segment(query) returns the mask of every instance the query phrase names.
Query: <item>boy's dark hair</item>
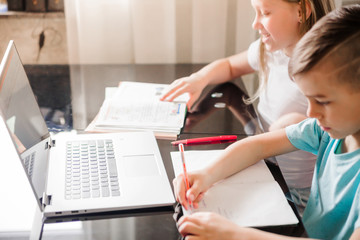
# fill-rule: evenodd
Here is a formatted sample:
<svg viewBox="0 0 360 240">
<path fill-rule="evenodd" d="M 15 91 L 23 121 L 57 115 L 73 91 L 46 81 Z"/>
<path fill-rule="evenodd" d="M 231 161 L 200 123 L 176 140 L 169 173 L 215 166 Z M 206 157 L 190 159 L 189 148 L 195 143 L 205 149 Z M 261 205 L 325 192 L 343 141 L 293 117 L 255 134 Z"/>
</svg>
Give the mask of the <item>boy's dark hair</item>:
<svg viewBox="0 0 360 240">
<path fill-rule="evenodd" d="M 347 6 L 333 11 L 324 17 L 315 24 L 311 30 L 304 35 L 295 48 L 289 63 L 289 72 L 290 76 L 306 73 L 322 60 L 330 60 L 335 69 L 329 69 L 329 71 L 337 75 L 337 78 L 346 83 L 350 83 L 352 88 L 360 89 L 360 4 Z"/>
</svg>

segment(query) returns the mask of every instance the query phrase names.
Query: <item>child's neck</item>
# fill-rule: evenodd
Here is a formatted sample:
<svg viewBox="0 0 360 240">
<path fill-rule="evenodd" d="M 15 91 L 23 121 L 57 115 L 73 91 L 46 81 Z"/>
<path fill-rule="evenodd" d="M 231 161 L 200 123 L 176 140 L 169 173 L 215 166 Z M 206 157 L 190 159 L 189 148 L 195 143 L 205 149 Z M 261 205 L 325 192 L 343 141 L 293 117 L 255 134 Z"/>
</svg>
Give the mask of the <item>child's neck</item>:
<svg viewBox="0 0 360 240">
<path fill-rule="evenodd" d="M 291 57 L 292 54 L 294 49 L 295 45 L 291 45 L 287 47 L 282 49 L 282 50 L 285 54 L 286 56 Z"/>
<path fill-rule="evenodd" d="M 291 50 L 287 49 L 282 49 L 282 50 L 287 57 L 291 57 L 292 52 L 292 48 Z"/>
<path fill-rule="evenodd" d="M 360 148 L 360 139 L 357 137 L 353 135 L 348 135 L 344 140 L 342 146 L 342 153 L 352 152 Z"/>
</svg>

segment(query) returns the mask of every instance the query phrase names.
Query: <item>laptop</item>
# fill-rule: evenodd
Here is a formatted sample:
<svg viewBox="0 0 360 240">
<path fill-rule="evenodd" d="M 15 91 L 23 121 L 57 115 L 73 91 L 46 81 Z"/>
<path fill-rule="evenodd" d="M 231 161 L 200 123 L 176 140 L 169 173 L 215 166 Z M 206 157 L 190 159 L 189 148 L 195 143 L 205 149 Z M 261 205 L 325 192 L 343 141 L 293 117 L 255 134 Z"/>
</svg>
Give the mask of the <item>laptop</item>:
<svg viewBox="0 0 360 240">
<path fill-rule="evenodd" d="M 175 202 L 173 194 L 159 150 L 156 140 L 152 132 L 131 132 L 96 134 L 85 134 L 61 133 L 53 136 L 49 132 L 13 41 L 10 41 L 0 66 L 0 106 L 1 114 L 17 152 L 41 211 L 45 217 L 66 216 L 125 210 L 172 206 Z"/>
</svg>

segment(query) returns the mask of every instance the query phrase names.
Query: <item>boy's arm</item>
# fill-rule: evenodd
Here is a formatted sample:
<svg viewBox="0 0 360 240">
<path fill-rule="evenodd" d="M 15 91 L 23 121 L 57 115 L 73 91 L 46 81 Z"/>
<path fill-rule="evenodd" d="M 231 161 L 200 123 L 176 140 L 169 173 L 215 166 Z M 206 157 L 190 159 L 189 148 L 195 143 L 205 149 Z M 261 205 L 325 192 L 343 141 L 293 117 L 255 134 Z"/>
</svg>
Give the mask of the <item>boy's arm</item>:
<svg viewBox="0 0 360 240">
<path fill-rule="evenodd" d="M 187 236 L 187 239 L 221 239 L 236 240 L 240 239 L 255 240 L 259 239 L 266 240 L 295 240 L 306 239 L 304 238 L 300 238 L 280 235 L 251 228 L 242 227 L 219 215 L 214 213 L 208 212 L 197 212 L 191 215 L 181 217 L 178 222 L 178 229 L 182 236 Z"/>
<path fill-rule="evenodd" d="M 268 157 L 282 154 L 296 150 L 296 148 L 289 142 L 284 128 L 279 130 L 254 136 L 248 137 L 230 145 L 218 159 L 208 167 L 195 172 L 189 173 L 190 190 L 185 190 L 183 175 L 180 175 L 173 181 L 175 193 L 177 201 L 183 205 L 187 210 L 188 204 L 186 199 L 190 199 L 194 204 L 195 208 L 198 202 L 201 201 L 204 192 L 215 183 L 238 172 L 263 159 Z"/>
<path fill-rule="evenodd" d="M 230 176 L 250 166 L 263 159 L 297 150 L 291 143 L 287 137 L 285 129 L 281 129 L 279 130 L 262 134 L 245 138 L 229 146 L 224 152 L 218 160 L 211 165 L 205 170 L 207 175 L 211 176 L 211 184 Z"/>
<path fill-rule="evenodd" d="M 269 130 L 270 131 L 274 131 L 279 129 L 284 128 L 293 124 L 295 124 L 307 119 L 307 116 L 303 114 L 297 112 L 294 112 L 283 115 L 270 125 Z"/>
</svg>

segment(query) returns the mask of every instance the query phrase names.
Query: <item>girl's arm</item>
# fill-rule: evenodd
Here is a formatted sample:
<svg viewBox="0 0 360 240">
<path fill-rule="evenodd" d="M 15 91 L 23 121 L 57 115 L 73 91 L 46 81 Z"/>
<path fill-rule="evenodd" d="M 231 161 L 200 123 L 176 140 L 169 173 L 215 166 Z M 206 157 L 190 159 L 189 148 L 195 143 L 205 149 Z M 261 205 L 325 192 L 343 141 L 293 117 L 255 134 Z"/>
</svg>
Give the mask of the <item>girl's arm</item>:
<svg viewBox="0 0 360 240">
<path fill-rule="evenodd" d="M 247 56 L 247 51 L 225 58 L 217 60 L 209 64 L 194 74 L 199 76 L 207 85 L 218 84 L 226 82 L 246 74 L 253 73 L 254 71 L 249 64 Z"/>
<path fill-rule="evenodd" d="M 250 73 L 254 72 L 254 71 L 249 64 L 247 58 L 247 50 L 241 53 L 230 57 L 217 60 L 207 65 L 198 71 L 187 77 L 184 77 L 176 80 L 172 83 L 167 91 L 163 95 L 159 100 L 171 101 L 182 94 L 187 92 L 190 96 L 190 98 L 187 105 L 190 110 L 192 106 L 199 97 L 204 88 L 208 85 L 213 84 L 218 84 L 223 83 L 240 76 Z"/>
</svg>

